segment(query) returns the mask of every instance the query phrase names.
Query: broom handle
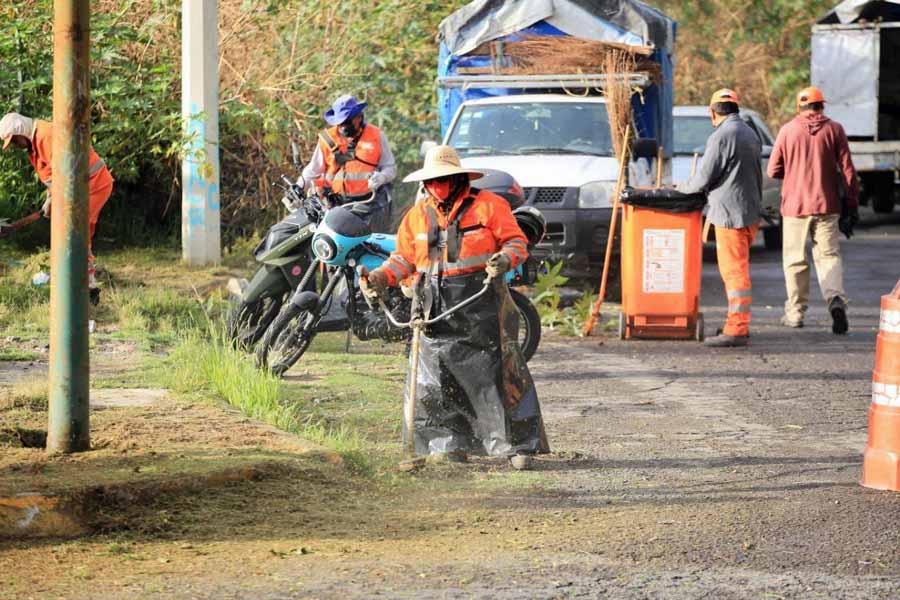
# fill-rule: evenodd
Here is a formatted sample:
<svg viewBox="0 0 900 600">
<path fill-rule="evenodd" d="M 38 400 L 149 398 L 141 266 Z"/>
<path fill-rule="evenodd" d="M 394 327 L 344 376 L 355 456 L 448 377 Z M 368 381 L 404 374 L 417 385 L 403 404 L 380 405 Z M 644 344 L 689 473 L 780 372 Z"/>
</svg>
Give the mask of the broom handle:
<svg viewBox="0 0 900 600">
<path fill-rule="evenodd" d="M 415 457 L 415 412 L 417 401 L 417 388 L 418 368 L 421 340 L 421 326 L 417 324 L 413 326 L 413 335 L 411 345 L 409 378 L 407 395 L 404 406 L 405 445 L 404 452 L 409 457 Z"/>
<path fill-rule="evenodd" d="M 582 331 L 583 336 L 589 336 L 595 325 L 602 305 L 605 299 L 606 289 L 614 239 L 618 219 L 619 207 L 619 198 L 624 187 L 631 130 L 630 123 L 626 128 L 619 163 L 619 170 L 613 203 L 613 209 L 608 237 L 600 288 L 598 297 L 591 314 Z"/>
<path fill-rule="evenodd" d="M 657 165 L 657 169 L 656 188 L 659 189 L 662 187 L 663 163 L 663 154 L 664 150 L 662 146 L 658 146 Z"/>
</svg>

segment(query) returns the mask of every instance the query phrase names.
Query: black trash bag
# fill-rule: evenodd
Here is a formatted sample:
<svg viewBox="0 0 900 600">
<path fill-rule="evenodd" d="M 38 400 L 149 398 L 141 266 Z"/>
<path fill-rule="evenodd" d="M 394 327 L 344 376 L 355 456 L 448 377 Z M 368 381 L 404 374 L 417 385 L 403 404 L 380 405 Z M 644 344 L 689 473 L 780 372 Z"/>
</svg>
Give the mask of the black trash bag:
<svg viewBox="0 0 900 600">
<path fill-rule="evenodd" d="M 423 331 L 420 344 L 415 413 L 415 446 L 417 455 L 463 450 L 470 454 L 496 456 L 509 456 L 519 453 L 531 454 L 549 452 L 540 409 L 534 385 L 520 350 L 516 361 L 514 344 L 506 353 L 506 365 L 515 364 L 515 373 L 504 373 L 504 354 L 501 347 L 500 301 L 493 286 L 481 299 Z M 431 315 L 438 314 L 479 292 L 484 282 L 484 271 L 471 275 L 444 277 L 439 289 L 436 278 L 431 281 L 434 299 Z"/>
<path fill-rule="evenodd" d="M 673 189 L 637 189 L 627 186 L 622 191 L 620 198 L 622 203 L 638 207 L 677 213 L 700 211 L 707 204 L 707 196 L 705 192 L 698 192 L 690 194 L 686 194 Z"/>
</svg>

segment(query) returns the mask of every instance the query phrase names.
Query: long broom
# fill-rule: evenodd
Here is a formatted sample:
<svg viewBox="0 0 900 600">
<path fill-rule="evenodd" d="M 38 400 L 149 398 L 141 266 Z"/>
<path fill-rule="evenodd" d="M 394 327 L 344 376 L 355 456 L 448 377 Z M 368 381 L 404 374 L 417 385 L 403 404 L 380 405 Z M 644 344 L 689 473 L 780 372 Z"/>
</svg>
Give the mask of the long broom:
<svg viewBox="0 0 900 600">
<path fill-rule="evenodd" d="M 620 198 L 625 182 L 625 175 L 628 164 L 631 132 L 631 127 L 629 123 L 626 127 L 619 159 L 619 169 L 614 198 L 612 213 L 599 294 L 590 317 L 585 324 L 581 334 L 586 337 L 590 335 L 599 316 L 600 310 L 605 298 L 614 239 L 617 226 L 620 204 Z"/>
</svg>

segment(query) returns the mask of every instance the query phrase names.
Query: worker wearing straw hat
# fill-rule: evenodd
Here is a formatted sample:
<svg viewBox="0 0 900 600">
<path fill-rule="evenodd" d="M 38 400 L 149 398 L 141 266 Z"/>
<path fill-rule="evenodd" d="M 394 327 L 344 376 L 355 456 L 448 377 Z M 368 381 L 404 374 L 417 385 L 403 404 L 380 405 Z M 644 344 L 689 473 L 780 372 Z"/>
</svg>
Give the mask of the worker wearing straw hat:
<svg viewBox="0 0 900 600">
<path fill-rule="evenodd" d="M 750 249 L 759 227 L 762 183 L 761 157 L 761 144 L 757 135 L 740 117 L 738 95 L 731 89 L 721 89 L 712 94 L 708 111 L 715 130 L 708 139 L 700 168 L 687 184 L 678 187 L 684 193 L 707 192 L 709 204 L 707 219 L 715 228 L 718 264 L 725 286 L 728 299 L 727 319 L 721 333 L 706 340 L 706 344 L 713 347 L 745 346 L 748 342 L 752 300 L 752 291 L 749 265 Z"/>
<path fill-rule="evenodd" d="M 501 332 L 500 314 L 509 295 L 502 279 L 480 299 L 423 331 L 418 366 L 415 442 L 417 454 L 442 456 L 460 461 L 468 453 L 509 457 L 514 468 L 529 468 L 532 454 L 548 451 L 537 394 L 518 344 L 502 343 L 501 336 L 509 340 L 510 331 Z M 420 297 L 434 299 L 426 315 L 436 315 L 477 294 L 483 287 L 486 275 L 496 280 L 527 259 L 527 241 L 504 198 L 488 191 L 472 189 L 469 182 L 483 176 L 480 172 L 462 167 L 455 149 L 440 145 L 427 152 L 423 168 L 405 177 L 405 182 L 422 182 L 427 197 L 413 206 L 405 216 L 397 234 L 397 248 L 384 265 L 368 274 L 362 270 L 361 287 L 370 299 L 414 275 L 425 278 L 415 287 L 421 291 Z M 512 353 L 500 349 L 513 347 Z"/>
</svg>

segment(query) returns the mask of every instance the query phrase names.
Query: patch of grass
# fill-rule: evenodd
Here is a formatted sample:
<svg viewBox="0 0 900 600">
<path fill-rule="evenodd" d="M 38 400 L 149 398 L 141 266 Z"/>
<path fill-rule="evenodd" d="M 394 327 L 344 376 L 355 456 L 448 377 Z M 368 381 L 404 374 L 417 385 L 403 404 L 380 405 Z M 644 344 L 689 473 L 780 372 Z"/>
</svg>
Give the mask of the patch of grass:
<svg viewBox="0 0 900 600">
<path fill-rule="evenodd" d="M 10 350 L 0 350 L 0 361 L 33 361 L 42 358 L 41 354 L 37 352 L 27 350 L 15 349 Z"/>
<path fill-rule="evenodd" d="M 192 331 L 183 336 L 166 361 L 169 378 L 168 387 L 181 394 L 212 393 L 239 409 L 249 417 L 269 423 L 279 428 L 320 444 L 340 454 L 351 469 L 360 473 L 369 474 L 374 470 L 365 450 L 367 443 L 349 424 L 331 423 L 303 410 L 301 406 L 283 397 L 282 382 L 268 373 L 255 368 L 253 357 L 233 348 L 223 337 L 221 326 L 211 325 L 208 332 Z"/>
<path fill-rule="evenodd" d="M 48 402 L 48 382 L 46 377 L 21 380 L 6 388 L 0 391 L 0 410 L 7 410 L 22 407 L 34 410 L 46 410 Z"/>
<path fill-rule="evenodd" d="M 30 322 L 29 317 L 36 312 L 47 312 L 49 308 L 49 301 L 50 289 L 49 285 L 34 286 L 31 281 L 34 274 L 40 271 L 47 271 L 49 267 L 49 252 L 42 252 L 31 256 L 15 259 L 11 258 L 4 264 L 0 279 L 0 328 L 6 328 Z"/>
</svg>

